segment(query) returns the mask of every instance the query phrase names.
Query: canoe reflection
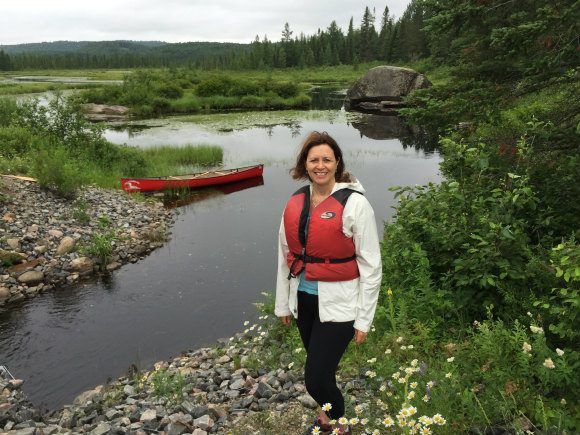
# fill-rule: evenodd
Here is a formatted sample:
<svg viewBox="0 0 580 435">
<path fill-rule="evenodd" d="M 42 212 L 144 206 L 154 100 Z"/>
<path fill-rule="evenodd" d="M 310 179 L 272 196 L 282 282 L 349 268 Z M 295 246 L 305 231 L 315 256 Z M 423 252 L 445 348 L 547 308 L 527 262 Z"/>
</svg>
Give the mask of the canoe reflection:
<svg viewBox="0 0 580 435">
<path fill-rule="evenodd" d="M 263 175 L 238 182 L 217 186 L 204 188 L 200 188 L 195 190 L 184 190 L 168 191 L 163 194 L 163 199 L 164 205 L 168 208 L 175 208 L 223 195 L 227 195 L 233 193 L 251 188 L 264 185 Z"/>
</svg>

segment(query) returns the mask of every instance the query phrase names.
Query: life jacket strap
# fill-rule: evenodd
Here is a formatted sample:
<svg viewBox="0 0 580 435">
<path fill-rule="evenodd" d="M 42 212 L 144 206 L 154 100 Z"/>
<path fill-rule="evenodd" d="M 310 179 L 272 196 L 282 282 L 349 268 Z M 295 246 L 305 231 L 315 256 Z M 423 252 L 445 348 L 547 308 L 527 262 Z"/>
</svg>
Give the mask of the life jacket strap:
<svg viewBox="0 0 580 435">
<path fill-rule="evenodd" d="M 356 253 L 349 257 L 336 259 L 334 258 L 325 258 L 310 256 L 305 254 L 303 249 L 303 253 L 299 254 L 293 253 L 292 254 L 294 258 L 292 263 L 290 267 L 290 272 L 287 279 L 295 278 L 300 275 L 305 268 L 307 263 L 316 263 L 333 264 L 337 264 L 346 263 L 351 261 L 356 260 Z M 294 273 L 293 271 L 295 264 L 299 261 L 303 262 L 302 266 L 298 272 Z"/>
</svg>

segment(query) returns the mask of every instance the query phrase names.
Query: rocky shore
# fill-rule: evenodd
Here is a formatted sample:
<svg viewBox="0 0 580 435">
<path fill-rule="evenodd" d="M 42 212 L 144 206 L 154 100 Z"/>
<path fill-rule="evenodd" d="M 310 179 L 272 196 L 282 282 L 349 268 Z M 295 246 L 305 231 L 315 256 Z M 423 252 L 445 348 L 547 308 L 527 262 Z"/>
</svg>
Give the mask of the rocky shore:
<svg viewBox="0 0 580 435">
<path fill-rule="evenodd" d="M 233 338 L 220 340 L 215 347 L 186 352 L 169 362 L 156 363 L 153 370 L 140 372 L 136 367 L 130 368 L 128 374 L 106 385 L 102 385 L 79 395 L 71 405 L 44 416 L 30 404 L 21 390 L 22 380 L 10 380 L 0 374 L 0 432 L 18 435 L 45 435 L 61 433 L 88 433 L 94 435 L 130 433 L 140 435 L 155 433 L 170 435 L 221 433 L 242 434 L 263 433 L 298 434 L 304 432 L 303 420 L 314 416 L 316 404 L 305 389 L 301 368 L 293 367 L 291 349 L 282 349 L 275 363 L 278 368 L 263 369 L 258 362 L 272 345 L 267 333 L 259 325 L 257 330 L 236 334 Z M 346 391 L 361 396 L 362 382 L 350 380 L 339 382 Z M 264 420 L 256 419 L 259 414 L 274 422 L 275 432 L 263 431 Z"/>
<path fill-rule="evenodd" d="M 173 212 L 164 208 L 162 204 L 149 201 L 140 202 L 121 191 L 89 187 L 82 190 L 74 201 L 59 198 L 30 181 L 0 177 L 0 308 L 56 287 L 74 283 L 83 278 L 101 272 L 111 271 L 128 262 L 134 262 L 163 244 L 167 237 L 174 217 Z"/>
</svg>

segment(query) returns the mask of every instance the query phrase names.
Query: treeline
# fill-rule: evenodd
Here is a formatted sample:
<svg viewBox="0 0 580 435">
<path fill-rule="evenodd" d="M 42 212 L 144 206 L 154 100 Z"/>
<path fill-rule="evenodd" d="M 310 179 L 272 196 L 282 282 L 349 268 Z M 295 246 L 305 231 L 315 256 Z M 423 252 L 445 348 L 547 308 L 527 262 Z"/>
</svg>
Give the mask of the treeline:
<svg viewBox="0 0 580 435">
<path fill-rule="evenodd" d="M 221 56 L 210 56 L 199 61 L 195 65 L 201 68 L 240 69 L 252 69 L 298 67 L 307 67 L 325 65 L 354 64 L 378 60 L 387 62 L 417 60 L 430 54 L 427 38 L 423 30 L 427 11 L 422 0 L 413 0 L 399 20 L 394 19 L 387 6 L 382 13 L 380 28 L 375 27 L 375 12 L 366 7 L 359 27 L 355 27 L 354 20 L 351 16 L 348 28 L 345 33 L 333 20 L 325 30 L 319 29 L 315 35 L 307 36 L 303 34 L 294 38 L 290 25 L 286 23 L 282 32 L 281 42 L 271 42 L 266 35 L 261 39 L 257 35 L 249 50 L 243 52 L 234 51 Z"/>
<path fill-rule="evenodd" d="M 0 70 L 51 69 L 129 68 L 151 67 L 194 66 L 200 59 L 210 56 L 221 56 L 232 51 L 242 52 L 248 49 L 248 44 L 205 42 L 170 43 L 150 41 L 139 42 L 135 41 L 122 41 L 78 42 L 58 41 L 58 42 L 34 44 L 24 44 L 12 46 L 0 46 Z"/>
</svg>

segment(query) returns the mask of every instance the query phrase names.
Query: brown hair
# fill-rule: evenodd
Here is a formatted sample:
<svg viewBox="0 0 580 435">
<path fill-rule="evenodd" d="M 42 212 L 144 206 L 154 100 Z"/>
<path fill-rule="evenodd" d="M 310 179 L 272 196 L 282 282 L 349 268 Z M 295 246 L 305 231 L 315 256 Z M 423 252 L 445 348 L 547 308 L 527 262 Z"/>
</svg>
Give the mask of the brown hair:
<svg viewBox="0 0 580 435">
<path fill-rule="evenodd" d="M 342 152 L 336 141 L 326 132 L 312 131 L 305 139 L 298 154 L 295 165 L 290 171 L 292 178 L 296 180 L 311 180 L 306 170 L 306 161 L 308 153 L 314 146 L 325 144 L 332 148 L 335 157 L 338 163 L 335 175 L 335 180 L 338 182 L 349 182 L 353 180 L 350 175 L 345 169 L 345 165 Z"/>
</svg>

